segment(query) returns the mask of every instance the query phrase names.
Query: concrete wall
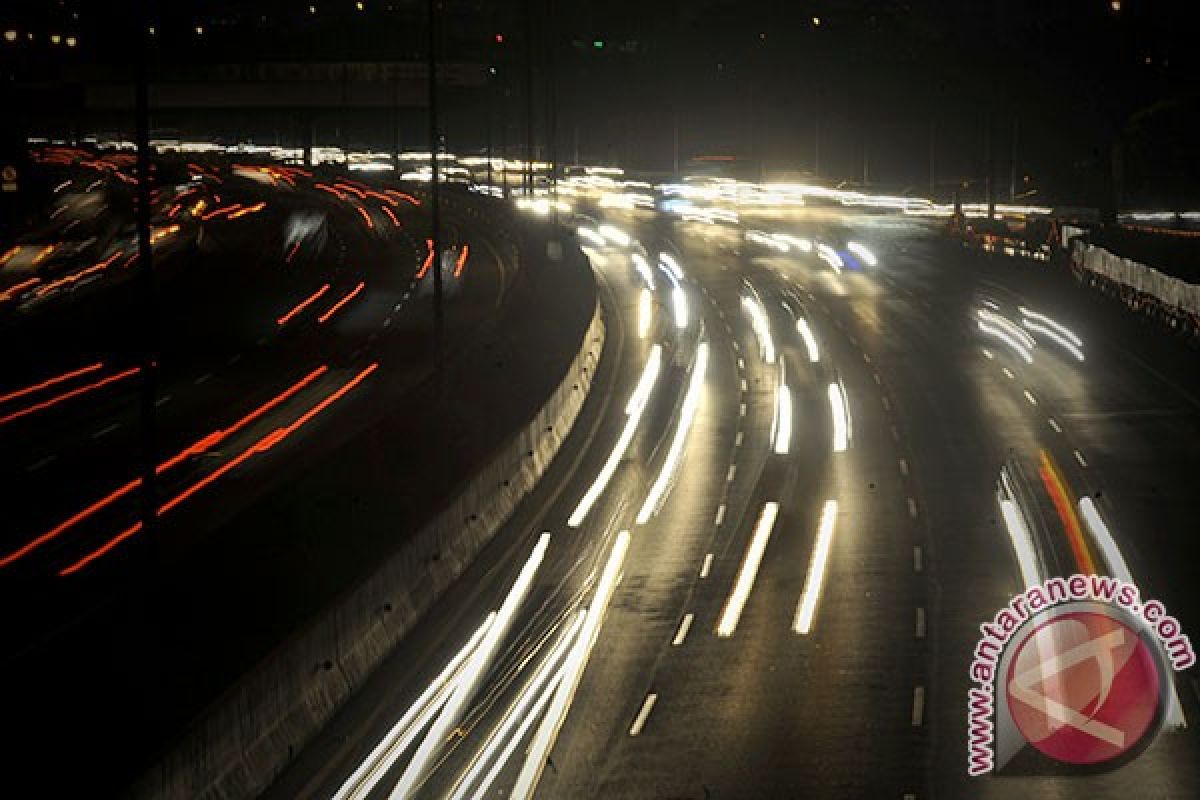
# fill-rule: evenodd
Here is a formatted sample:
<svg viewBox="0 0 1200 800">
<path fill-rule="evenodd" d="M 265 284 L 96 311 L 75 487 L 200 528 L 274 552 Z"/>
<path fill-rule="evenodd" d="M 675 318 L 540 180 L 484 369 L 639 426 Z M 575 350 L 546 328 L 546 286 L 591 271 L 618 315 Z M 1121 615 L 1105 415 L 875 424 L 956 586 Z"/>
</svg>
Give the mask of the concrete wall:
<svg viewBox="0 0 1200 800">
<path fill-rule="evenodd" d="M 571 429 L 589 390 L 605 339 L 605 326 L 596 302 L 577 353 L 553 393 L 523 429 L 519 430 L 437 515 L 405 541 L 378 570 L 300 634 L 291 639 L 215 704 L 129 793 L 136 798 L 251 798 L 267 787 L 301 749 L 459 577 L 543 475 Z"/>
</svg>

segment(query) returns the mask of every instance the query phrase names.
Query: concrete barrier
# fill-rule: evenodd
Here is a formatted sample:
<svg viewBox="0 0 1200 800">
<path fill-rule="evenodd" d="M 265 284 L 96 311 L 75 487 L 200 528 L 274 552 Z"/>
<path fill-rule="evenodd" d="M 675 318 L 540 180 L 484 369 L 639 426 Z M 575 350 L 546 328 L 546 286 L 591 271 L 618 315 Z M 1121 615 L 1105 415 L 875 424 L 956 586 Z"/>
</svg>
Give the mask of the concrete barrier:
<svg viewBox="0 0 1200 800">
<path fill-rule="evenodd" d="M 291 638 L 215 703 L 127 794 L 135 798 L 250 798 L 264 790 L 367 678 L 466 569 L 544 474 L 571 429 L 588 394 L 605 339 L 605 325 L 595 300 L 576 354 L 553 391 L 524 427 L 516 431 L 435 516 L 404 540 L 382 566 L 296 636 Z"/>
</svg>

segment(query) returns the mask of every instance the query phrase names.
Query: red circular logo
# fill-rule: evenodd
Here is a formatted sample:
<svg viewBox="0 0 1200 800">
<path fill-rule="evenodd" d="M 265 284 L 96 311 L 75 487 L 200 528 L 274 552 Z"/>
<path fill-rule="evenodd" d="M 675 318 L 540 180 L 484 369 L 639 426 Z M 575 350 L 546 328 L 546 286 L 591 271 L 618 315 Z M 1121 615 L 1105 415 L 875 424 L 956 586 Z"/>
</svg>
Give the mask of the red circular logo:
<svg viewBox="0 0 1200 800">
<path fill-rule="evenodd" d="M 1045 755 L 1067 764 L 1090 765 L 1115 759 L 1133 750 L 1147 735 L 1158 716 L 1162 687 L 1158 663 L 1149 647 L 1137 633 L 1120 620 L 1099 612 L 1082 611 L 1065 613 L 1032 630 L 1019 645 L 1009 665 L 1005 686 L 1010 716 L 1025 739 Z"/>
</svg>

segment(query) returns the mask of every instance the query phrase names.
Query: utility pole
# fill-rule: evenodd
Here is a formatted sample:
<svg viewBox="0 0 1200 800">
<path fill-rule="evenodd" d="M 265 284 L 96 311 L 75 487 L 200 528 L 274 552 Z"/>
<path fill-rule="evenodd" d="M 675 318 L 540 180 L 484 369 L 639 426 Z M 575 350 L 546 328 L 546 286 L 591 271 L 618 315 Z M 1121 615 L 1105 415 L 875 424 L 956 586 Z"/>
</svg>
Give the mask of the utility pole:
<svg viewBox="0 0 1200 800">
<path fill-rule="evenodd" d="M 532 196 L 534 185 L 533 165 L 534 157 L 534 134 L 533 123 L 534 113 L 533 80 L 533 43 L 532 0 L 524 0 L 523 9 L 525 36 L 525 65 L 526 69 L 525 80 L 526 117 L 525 168 L 525 196 Z"/>
<path fill-rule="evenodd" d="M 990 113 L 986 116 L 985 137 L 985 193 L 988 219 L 995 219 L 995 203 L 993 191 L 993 180 L 994 166 L 992 157 L 991 134 L 992 123 Z"/>
<path fill-rule="evenodd" d="M 434 288 L 434 344 L 439 363 L 441 357 L 443 326 L 443 288 L 439 210 L 440 202 L 440 181 L 438 155 L 440 140 L 438 126 L 437 47 L 438 37 L 436 0 L 427 0 L 428 28 L 428 85 L 429 117 L 429 140 L 431 167 L 431 190 L 430 194 L 432 267 Z"/>
<path fill-rule="evenodd" d="M 143 315 L 139 414 L 140 418 L 141 452 L 140 476 L 142 483 L 140 515 L 144 533 L 151 533 L 156 526 L 157 508 L 156 467 L 157 463 L 156 410 L 156 348 L 158 331 L 151 233 L 151 163 L 149 149 L 149 101 L 148 97 L 149 19 L 147 0 L 138 3 L 137 26 L 135 106 L 136 167 L 137 177 L 136 216 L 139 300 Z"/>
<path fill-rule="evenodd" d="M 1013 123 L 1012 146 L 1010 165 L 1009 199 L 1010 203 L 1015 202 L 1016 196 L 1016 184 L 1017 162 L 1019 134 L 1019 118 L 1014 117 Z"/>
<path fill-rule="evenodd" d="M 934 201 L 936 192 L 936 120 L 931 120 L 929 131 L 929 199 Z"/>
</svg>

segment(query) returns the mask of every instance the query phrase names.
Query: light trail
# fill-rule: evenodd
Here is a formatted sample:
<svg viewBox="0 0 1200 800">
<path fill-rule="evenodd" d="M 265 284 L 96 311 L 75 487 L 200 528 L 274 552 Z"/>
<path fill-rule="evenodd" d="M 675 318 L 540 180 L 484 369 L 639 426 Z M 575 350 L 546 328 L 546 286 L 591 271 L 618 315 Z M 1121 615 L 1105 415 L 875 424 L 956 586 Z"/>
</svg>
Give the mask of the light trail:
<svg viewBox="0 0 1200 800">
<path fill-rule="evenodd" d="M 864 245 L 860 243 L 851 241 L 847 245 L 847 250 L 853 253 L 857 256 L 868 266 L 877 267 L 878 261 L 873 252 Z"/>
<path fill-rule="evenodd" d="M 709 355 L 709 346 L 707 342 L 701 342 L 698 347 L 690 381 L 680 413 L 679 421 L 662 467 L 658 475 L 636 517 L 636 524 L 645 525 L 652 516 L 658 512 L 673 481 L 681 459 L 688 435 L 702 396 Z"/>
<path fill-rule="evenodd" d="M 598 583 L 582 629 L 564 667 L 564 674 L 556 689 L 551 705 L 528 748 L 526 758 L 510 796 L 512 800 L 528 800 L 532 796 L 558 734 L 565 719 L 592 650 L 615 589 L 630 541 L 630 534 L 626 529 L 618 534 Z"/>
<path fill-rule="evenodd" d="M 479 645 L 471 654 L 463 668 L 463 672 L 441 712 L 432 724 L 414 755 L 389 795 L 390 800 L 407 800 L 418 792 L 434 757 L 443 747 L 449 733 L 458 722 L 476 691 L 496 653 L 519 607 L 523 601 L 544 558 L 551 535 L 547 532 L 542 534 L 515 581 Z"/>
<path fill-rule="evenodd" d="M 334 794 L 332 800 L 362 800 L 368 796 L 377 784 L 409 747 L 420 732 L 444 704 L 458 681 L 462 665 L 475 650 L 496 618 L 496 612 L 490 612 L 462 649 L 453 657 L 440 674 L 436 677 Z"/>
<path fill-rule="evenodd" d="M 831 415 L 833 430 L 833 439 L 832 448 L 834 453 L 847 451 L 849 439 L 849 416 L 843 391 L 838 383 L 834 382 L 829 384 L 827 391 L 831 409 Z"/>
<path fill-rule="evenodd" d="M 805 318 L 798 318 L 796 321 L 796 329 L 803 340 L 810 363 L 815 363 L 819 362 L 819 352 L 816 340 Z"/>
<path fill-rule="evenodd" d="M 734 633 L 745 605 L 750 594 L 778 514 L 779 506 L 777 502 L 772 501 L 764 504 L 742 563 L 732 591 L 725 604 L 716 629 L 717 634 L 722 637 L 729 637 Z"/>
<path fill-rule="evenodd" d="M 299 303 L 277 320 L 277 325 L 282 326 L 302 312 L 314 302 L 325 294 L 330 288 L 330 284 L 324 283 L 319 289 Z"/>
<path fill-rule="evenodd" d="M 365 286 L 365 282 L 359 282 L 351 291 L 339 300 L 324 313 L 318 317 L 318 323 L 323 324 L 336 314 L 343 307 L 361 293 Z"/>
<path fill-rule="evenodd" d="M 0 396 L 0 404 L 29 395 L 81 376 L 103 369 L 103 362 L 99 362 L 50 378 L 39 383 L 16 390 Z"/>
<path fill-rule="evenodd" d="M 793 631 L 799 634 L 807 634 L 811 631 L 822 589 L 838 513 L 838 502 L 830 499 L 824 505 L 818 527 L 818 531 L 801 598 L 798 604 L 793 623 Z"/>
<path fill-rule="evenodd" d="M 0 426 L 5 424 L 48 409 L 80 396 L 97 390 L 140 373 L 140 367 L 133 367 L 55 396 L 48 399 L 9 413 L 0 417 Z"/>
<path fill-rule="evenodd" d="M 661 369 L 662 345 L 654 345 L 641 377 L 626 407 L 627 422 L 617 442 L 598 475 L 568 519 L 568 527 L 578 528 L 583 522 L 590 510 L 607 486 L 631 442 Z"/>
<path fill-rule="evenodd" d="M 784 455 L 789 453 L 792 428 L 792 418 L 793 412 L 791 392 L 786 384 L 781 381 L 776 393 L 776 418 L 778 422 L 774 442 L 774 453 Z"/>
</svg>

